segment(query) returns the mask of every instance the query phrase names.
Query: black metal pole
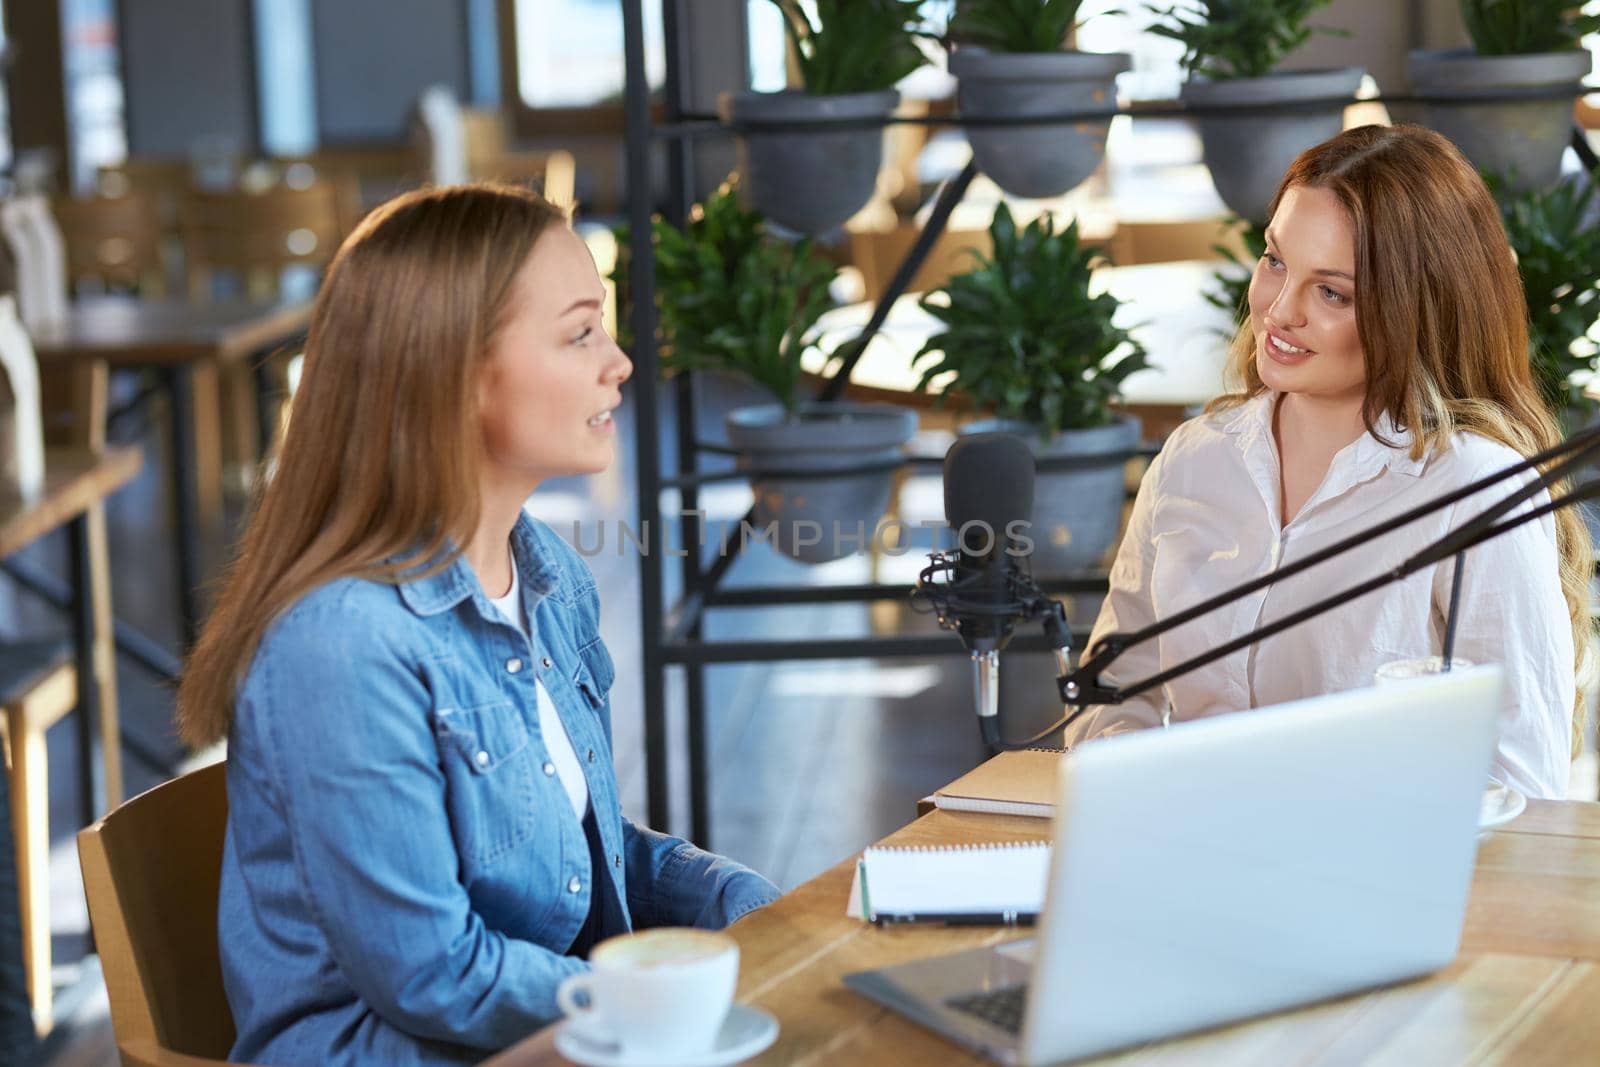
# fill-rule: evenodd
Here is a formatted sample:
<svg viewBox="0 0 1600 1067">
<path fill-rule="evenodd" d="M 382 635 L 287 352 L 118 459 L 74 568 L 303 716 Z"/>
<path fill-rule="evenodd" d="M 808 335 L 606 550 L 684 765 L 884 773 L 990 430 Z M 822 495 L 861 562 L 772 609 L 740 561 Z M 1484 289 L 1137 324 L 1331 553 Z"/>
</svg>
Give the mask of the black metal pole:
<svg viewBox="0 0 1600 1067">
<path fill-rule="evenodd" d="M 654 266 L 651 242 L 651 209 L 649 88 L 645 68 L 641 0 L 622 0 L 626 76 L 624 98 L 626 171 L 630 241 L 629 274 L 634 373 L 632 377 L 636 425 L 635 456 L 640 526 L 646 544 L 640 560 L 640 599 L 648 823 L 668 830 L 670 818 L 664 678 L 665 666 L 661 653 L 661 630 L 663 619 L 662 571 L 659 548 L 662 544 L 657 449 L 659 437 L 656 385 L 658 371 L 655 347 Z"/>
<path fill-rule="evenodd" d="M 185 363 L 166 369 L 165 374 L 169 395 L 170 444 L 172 452 L 169 465 L 172 483 L 172 511 L 175 531 L 178 595 L 184 649 L 192 646 L 197 634 L 199 617 L 198 588 L 200 581 L 198 513 L 193 425 L 194 409 L 192 368 Z"/>
<path fill-rule="evenodd" d="M 705 668 L 697 663 L 684 666 L 688 757 L 690 839 L 703 848 L 710 849 L 709 776 L 706 741 Z M 679 0 L 662 0 L 664 41 L 664 121 L 676 125 L 683 112 L 684 25 Z M 680 489 L 680 513 L 677 520 L 683 587 L 686 595 L 697 595 L 702 583 L 702 560 L 700 550 L 702 526 L 698 513 L 698 489 L 692 484 Z M 684 138 L 672 138 L 667 142 L 669 187 L 665 213 L 669 222 L 681 227 L 687 220 L 694 197 L 694 161 Z M 674 382 L 678 477 L 692 475 L 699 466 L 696 453 L 697 420 L 692 379 L 680 373 Z M 704 633 L 698 623 L 689 631 L 691 639 L 699 641 Z"/>
<path fill-rule="evenodd" d="M 273 352 L 259 353 L 252 363 L 252 373 L 258 426 L 258 458 L 264 460 L 270 453 L 275 437 L 276 407 L 275 403 L 277 390 L 270 366 Z"/>
<path fill-rule="evenodd" d="M 72 592 L 72 636 L 77 680 L 77 704 L 75 717 L 79 763 L 79 800 L 84 825 L 91 823 L 102 815 L 105 798 L 105 781 L 102 762 L 95 757 L 100 748 L 101 687 L 99 674 L 96 668 L 95 639 L 97 613 L 93 585 L 88 513 L 79 513 L 67 525 Z"/>
<path fill-rule="evenodd" d="M 858 336 L 847 343 L 849 351 L 837 372 L 823 384 L 817 398 L 824 402 L 836 400 L 848 384 L 850 376 L 869 343 L 884 323 L 895 302 L 908 288 L 911 280 L 944 230 L 950 216 L 978 172 L 975 160 L 969 162 L 957 176 L 946 183 L 941 189 L 927 223 L 876 304 L 872 317 Z"/>
</svg>

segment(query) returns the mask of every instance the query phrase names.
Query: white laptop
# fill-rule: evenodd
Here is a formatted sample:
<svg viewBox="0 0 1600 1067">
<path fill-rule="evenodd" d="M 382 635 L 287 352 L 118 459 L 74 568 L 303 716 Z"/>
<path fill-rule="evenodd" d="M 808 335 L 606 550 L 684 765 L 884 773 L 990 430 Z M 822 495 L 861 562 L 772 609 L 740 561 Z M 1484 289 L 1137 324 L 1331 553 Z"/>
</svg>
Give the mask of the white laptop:
<svg viewBox="0 0 1600 1067">
<path fill-rule="evenodd" d="M 1455 959 L 1477 844 L 1478 819 L 1504 701 L 1502 670 L 1488 665 L 1387 686 L 1357 690 L 1087 743 L 1064 758 L 1045 905 L 1036 938 L 845 976 L 848 987 L 1002 1063 L 1034 1065 L 1073 1059 L 1427 974 Z"/>
</svg>

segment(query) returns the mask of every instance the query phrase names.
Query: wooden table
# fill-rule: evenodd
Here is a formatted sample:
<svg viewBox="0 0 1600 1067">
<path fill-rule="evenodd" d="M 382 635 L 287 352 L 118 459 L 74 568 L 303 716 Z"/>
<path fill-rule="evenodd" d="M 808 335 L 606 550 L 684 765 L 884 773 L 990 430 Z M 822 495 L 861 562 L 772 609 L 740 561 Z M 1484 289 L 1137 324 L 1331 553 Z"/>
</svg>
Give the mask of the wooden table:
<svg viewBox="0 0 1600 1067">
<path fill-rule="evenodd" d="M 197 457 L 195 426 L 195 374 L 214 377 L 220 368 L 243 363 L 252 357 L 290 342 L 306 330 L 312 309 L 310 301 L 197 303 L 181 300 L 150 301 L 124 297 L 82 297 L 72 302 L 69 318 L 58 326 L 34 332 L 33 343 L 41 364 L 103 362 L 113 367 L 159 370 L 170 395 L 171 456 L 169 461 L 177 539 L 179 599 L 186 643 L 193 638 L 198 621 L 199 554 L 197 461 L 216 461 L 214 441 L 206 455 Z M 257 394 L 260 401 L 270 392 L 258 362 Z M 263 411 L 260 430 L 263 446 L 271 431 Z M 220 466 L 216 478 L 206 478 L 206 485 L 220 484 Z"/>
<path fill-rule="evenodd" d="M 45 457 L 45 484 L 39 496 L 25 501 L 12 490 L 0 489 L 0 560 L 13 554 L 42 537 L 64 527 L 69 540 L 70 610 L 76 693 L 75 722 L 77 746 L 80 817 L 87 825 L 123 799 L 120 731 L 115 680 L 115 654 L 108 553 L 103 501 L 134 478 L 142 466 L 142 451 L 134 446 L 101 452 L 48 450 Z M 50 947 L 48 916 L 49 884 L 46 841 L 41 837 L 27 847 L 16 875 L 32 929 L 28 951 L 33 967 L 49 973 Z M 23 823 L 47 817 L 49 802 L 44 776 L 18 778 L 17 818 Z M 29 1009 L 47 1024 L 52 1012 L 49 982 L 42 985 Z M 45 760 L 42 725 L 33 751 L 32 760 Z M 29 764 L 22 752 L 12 751 L 13 762 L 19 774 Z M 0 774 L 0 791 L 10 810 L 10 784 Z M 11 865 L 11 845 L 8 837 L 0 864 Z M 12 740 L 17 739 L 18 724 L 12 723 Z"/>
<path fill-rule="evenodd" d="M 45 535 L 65 526 L 69 538 L 74 652 L 78 677 L 78 725 L 81 758 L 80 793 L 86 822 L 102 814 L 107 794 L 119 804 L 122 798 L 118 717 L 114 685 L 115 650 L 112 640 L 109 573 L 102 501 L 133 479 L 142 467 L 142 449 L 127 445 L 100 453 L 60 450 L 46 451 L 44 492 L 36 499 L 26 502 L 9 490 L 0 490 L 0 559 L 10 555 Z M 106 747 L 104 778 L 92 759 L 92 747 L 99 742 Z"/>
<path fill-rule="evenodd" d="M 1430 978 L 1085 1062 L 1123 1065 L 1215 1065 L 1225 1067 L 1331 1064 L 1444 1064 L 1569 1065 L 1600 1063 L 1600 824 L 1600 804 L 1534 801 L 1520 818 L 1490 836 L 1480 847 L 1459 959 Z M 986 1061 L 845 989 L 843 974 L 994 943 L 1016 935 L 1000 929 L 875 928 L 843 916 L 854 856 L 732 927 L 742 952 L 739 998 L 776 1014 L 782 1028 L 777 1044 L 754 1064 L 978 1064 Z M 1038 819 L 936 811 L 889 836 L 887 842 L 904 845 L 1041 839 L 1048 824 Z M 567 1062 L 553 1050 L 553 1028 L 548 1028 L 490 1061 L 496 1067 L 539 1067 Z"/>
</svg>

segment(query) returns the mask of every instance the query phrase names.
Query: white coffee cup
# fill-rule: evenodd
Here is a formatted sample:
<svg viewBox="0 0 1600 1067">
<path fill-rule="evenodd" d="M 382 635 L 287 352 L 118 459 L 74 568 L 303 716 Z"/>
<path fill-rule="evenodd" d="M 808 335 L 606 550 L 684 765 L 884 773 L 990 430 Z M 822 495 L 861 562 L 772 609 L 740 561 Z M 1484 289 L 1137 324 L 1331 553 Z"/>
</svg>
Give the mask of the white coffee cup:
<svg viewBox="0 0 1600 1067">
<path fill-rule="evenodd" d="M 567 977 L 556 990 L 559 1009 L 578 1026 L 583 1037 L 618 1046 L 624 1055 L 669 1059 L 693 1056 L 711 1049 L 731 1007 L 737 981 L 740 948 L 729 934 L 673 926 L 620 935 L 601 942 L 590 953 L 591 971 Z"/>
<path fill-rule="evenodd" d="M 1427 656 L 1389 661 L 1379 666 L 1374 673 L 1373 686 L 1382 686 L 1432 675 L 1444 672 L 1443 656 Z M 1469 668 L 1474 664 L 1459 657 L 1453 657 L 1451 661 L 1451 670 L 1459 670 Z"/>
</svg>

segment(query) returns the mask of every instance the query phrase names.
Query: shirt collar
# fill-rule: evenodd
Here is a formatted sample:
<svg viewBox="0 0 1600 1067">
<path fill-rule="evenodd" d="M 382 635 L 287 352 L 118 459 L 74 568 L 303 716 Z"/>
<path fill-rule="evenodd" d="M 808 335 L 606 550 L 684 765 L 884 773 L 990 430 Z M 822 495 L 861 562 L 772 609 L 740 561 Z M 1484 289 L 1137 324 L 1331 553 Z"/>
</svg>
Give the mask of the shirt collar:
<svg viewBox="0 0 1600 1067">
<path fill-rule="evenodd" d="M 408 579 L 402 571 L 398 587 L 403 602 L 415 613 L 422 616 L 438 614 L 469 598 L 481 599 L 480 609 L 494 610 L 480 583 L 463 555 L 457 554 L 450 564 L 435 574 Z M 520 514 L 511 536 L 513 565 L 518 568 L 526 602 L 531 613 L 532 606 L 556 588 L 561 578 L 560 569 L 548 553 L 541 552 L 533 521 L 525 511 Z M 427 570 L 427 564 L 416 567 L 414 571 Z"/>
<path fill-rule="evenodd" d="M 1366 432 L 1354 443 L 1352 473 L 1357 481 L 1376 474 L 1382 468 L 1413 477 L 1421 476 L 1427 457 L 1413 458 L 1411 454 L 1413 435 L 1410 430 L 1399 425 L 1387 411 L 1375 419 L 1374 428 L 1378 436 Z M 1271 423 L 1278 393 L 1271 390 L 1264 390 L 1226 415 L 1220 426 L 1223 432 L 1240 437 L 1239 447 L 1246 451 L 1256 439 L 1271 441 Z"/>
</svg>

